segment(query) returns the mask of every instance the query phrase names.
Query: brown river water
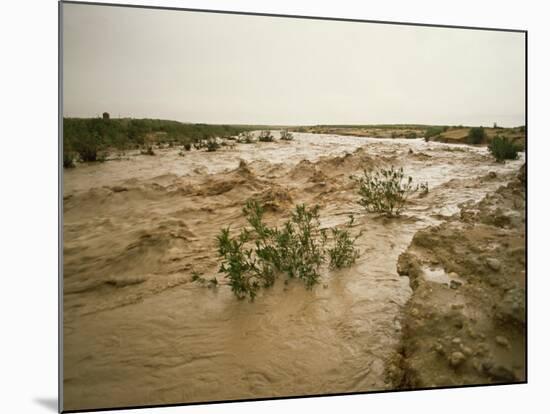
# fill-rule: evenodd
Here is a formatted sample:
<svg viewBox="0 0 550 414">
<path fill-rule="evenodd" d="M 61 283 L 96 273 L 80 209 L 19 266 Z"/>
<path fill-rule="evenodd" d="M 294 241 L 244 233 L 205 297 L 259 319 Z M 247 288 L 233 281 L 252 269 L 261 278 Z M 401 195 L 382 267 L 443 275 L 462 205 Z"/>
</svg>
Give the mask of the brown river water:
<svg viewBox="0 0 550 414">
<path fill-rule="evenodd" d="M 64 357 L 63 361 L 64 409 L 78 409 L 368 391 L 394 388 L 385 372 L 401 341 L 401 310 L 411 294 L 408 278 L 397 275 L 396 261 L 419 229 L 438 223 L 442 216 L 457 213 L 462 202 L 477 201 L 504 183 L 523 164 L 524 154 L 519 160 L 497 165 L 485 148 L 401 139 L 381 139 L 295 133 L 295 141 L 233 145 L 215 152 L 189 151 L 182 157 L 175 148 L 156 149 L 155 157 L 134 153 L 100 164 L 80 165 L 64 172 Z M 192 269 L 213 276 L 217 274 L 218 262 L 215 239 L 221 228 L 230 225 L 234 230 L 245 224 L 240 210 L 248 198 L 259 198 L 268 208 L 266 219 L 271 225 L 282 222 L 296 203 L 320 204 L 323 227 L 344 224 L 350 212 L 356 215 L 356 230 L 365 230 L 357 242 L 361 255 L 354 267 L 338 271 L 323 270 L 322 282 L 309 291 L 297 280 L 285 285 L 280 279 L 273 288 L 261 292 L 254 302 L 237 300 L 220 274 L 218 288 L 206 288 L 190 281 Z M 428 182 L 430 191 L 426 197 L 413 196 L 401 218 L 389 219 L 365 213 L 357 203 L 358 196 L 350 175 L 361 173 L 362 168 L 400 166 L 417 182 Z M 492 171 L 501 179 L 483 180 Z"/>
</svg>

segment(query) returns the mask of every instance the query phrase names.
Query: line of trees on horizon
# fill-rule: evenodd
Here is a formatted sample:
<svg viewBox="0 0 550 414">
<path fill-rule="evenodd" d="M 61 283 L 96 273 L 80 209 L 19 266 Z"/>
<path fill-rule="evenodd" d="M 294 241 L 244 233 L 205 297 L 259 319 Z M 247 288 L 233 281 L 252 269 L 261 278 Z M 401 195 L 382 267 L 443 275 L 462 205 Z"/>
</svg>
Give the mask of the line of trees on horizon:
<svg viewBox="0 0 550 414">
<path fill-rule="evenodd" d="M 190 124 L 167 120 L 153 119 L 111 118 L 108 113 L 104 113 L 102 117 L 88 118 L 63 118 L 63 147 L 64 165 L 70 168 L 76 158 L 86 162 L 100 161 L 103 153 L 110 149 L 125 150 L 140 147 L 147 144 L 147 140 L 155 136 L 161 136 L 163 141 L 178 145 L 187 145 L 217 137 L 235 136 L 240 133 L 252 129 L 249 127 L 228 125 Z"/>
</svg>

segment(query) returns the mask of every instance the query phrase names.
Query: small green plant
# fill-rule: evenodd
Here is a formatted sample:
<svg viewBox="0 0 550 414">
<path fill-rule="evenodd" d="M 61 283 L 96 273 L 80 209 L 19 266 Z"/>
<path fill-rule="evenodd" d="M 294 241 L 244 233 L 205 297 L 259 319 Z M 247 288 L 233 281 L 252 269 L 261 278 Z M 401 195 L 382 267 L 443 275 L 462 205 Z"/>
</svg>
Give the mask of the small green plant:
<svg viewBox="0 0 550 414">
<path fill-rule="evenodd" d="M 409 196 L 420 189 L 421 185 L 414 185 L 413 180 L 410 176 L 406 179 L 402 168 L 396 169 L 392 166 L 391 168 L 378 170 L 373 173 L 364 170 L 362 176 L 355 180 L 359 183 L 359 193 L 360 197 L 359 204 L 365 208 L 368 212 L 382 213 L 391 216 L 399 216 Z M 427 189 L 427 182 L 421 187 Z"/>
<path fill-rule="evenodd" d="M 482 143 L 485 138 L 486 138 L 486 134 L 484 128 L 482 127 L 473 127 L 475 128 L 470 128 L 467 139 L 468 143 L 473 144 L 477 144 L 475 145 Z"/>
<path fill-rule="evenodd" d="M 332 234 L 333 246 L 327 250 L 330 260 L 329 265 L 331 269 L 338 269 L 346 267 L 349 267 L 354 264 L 359 255 L 359 250 L 355 248 L 355 241 L 361 236 L 362 231 L 353 237 L 349 229 L 353 226 L 354 220 L 354 216 L 350 214 L 350 219 L 345 229 L 332 228 L 331 230 Z"/>
<path fill-rule="evenodd" d="M 218 270 L 228 278 L 231 289 L 237 298 L 242 299 L 248 296 L 253 301 L 257 293 L 261 286 L 266 287 L 270 285 L 270 272 L 263 273 L 258 270 L 256 259 L 253 255 L 254 250 L 246 245 L 250 240 L 251 235 L 249 231 L 245 230 L 241 231 L 237 237 L 231 237 L 229 227 L 221 230 L 220 234 L 217 238 L 219 255 L 224 259 Z"/>
<path fill-rule="evenodd" d="M 489 145 L 488 149 L 495 158 L 497 162 L 504 162 L 504 160 L 509 159 L 514 160 L 518 158 L 518 147 L 512 142 L 508 138 L 497 135 L 493 139 Z"/>
<path fill-rule="evenodd" d="M 294 138 L 293 134 L 291 133 L 287 130 L 282 130 L 280 133 L 280 139 L 286 141 L 292 141 Z"/>
<path fill-rule="evenodd" d="M 194 282 L 205 280 L 206 279 L 202 278 L 202 274 L 196 271 L 192 271 L 192 274 L 191 281 Z"/>
<path fill-rule="evenodd" d="M 190 142 L 185 142 L 183 146 L 185 150 L 186 151 L 190 151 L 192 146 Z"/>
<path fill-rule="evenodd" d="M 307 288 L 310 288 L 317 283 L 320 277 L 319 268 L 324 260 L 324 248 L 327 238 L 326 231 L 320 229 L 319 212 L 319 205 L 309 209 L 303 204 L 295 207 L 295 209 L 290 220 L 286 222 L 281 230 L 274 232 L 277 256 L 274 261 L 277 269 L 286 273 L 289 278 L 296 278 L 300 279 L 305 283 Z"/>
<path fill-rule="evenodd" d="M 274 141 L 274 137 L 273 136 L 269 130 L 263 130 L 265 131 L 261 131 L 260 136 L 259 134 L 258 140 L 261 142 L 272 142 Z"/>
<path fill-rule="evenodd" d="M 406 138 L 411 139 L 416 139 L 417 137 L 417 136 L 416 132 L 412 131 L 406 134 Z"/>
</svg>

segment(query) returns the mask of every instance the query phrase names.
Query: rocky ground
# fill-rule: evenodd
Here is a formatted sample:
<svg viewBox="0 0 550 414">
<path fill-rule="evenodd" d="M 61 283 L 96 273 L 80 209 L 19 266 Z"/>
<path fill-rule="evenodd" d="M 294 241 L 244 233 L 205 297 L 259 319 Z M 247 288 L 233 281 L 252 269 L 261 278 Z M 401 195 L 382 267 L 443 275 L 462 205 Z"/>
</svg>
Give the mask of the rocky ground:
<svg viewBox="0 0 550 414">
<path fill-rule="evenodd" d="M 398 274 L 409 277 L 413 293 L 405 308 L 403 322 L 403 343 L 402 352 L 388 370 L 388 375 L 398 388 L 411 388 L 521 382 L 526 381 L 526 300 L 525 202 L 526 178 L 525 164 L 509 184 L 486 196 L 481 202 L 464 204 L 460 212 L 439 225 L 417 232 L 407 251 L 398 258 Z M 489 173 L 484 179 L 493 179 Z"/>
</svg>

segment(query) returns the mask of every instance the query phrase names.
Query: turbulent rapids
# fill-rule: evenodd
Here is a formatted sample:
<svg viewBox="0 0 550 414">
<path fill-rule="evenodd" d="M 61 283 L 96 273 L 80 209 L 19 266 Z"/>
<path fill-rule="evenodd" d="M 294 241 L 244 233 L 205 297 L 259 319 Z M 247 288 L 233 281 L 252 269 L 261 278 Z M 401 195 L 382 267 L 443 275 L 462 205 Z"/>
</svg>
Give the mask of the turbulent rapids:
<svg viewBox="0 0 550 414">
<path fill-rule="evenodd" d="M 157 148 L 155 157 L 133 153 L 99 164 L 83 164 L 64 173 L 64 409 L 108 407 L 395 389 L 399 380 L 391 372 L 402 346 L 404 310 L 412 294 L 409 276 L 398 274 L 398 260 L 418 232 L 441 223 L 509 183 L 525 160 L 523 152 L 518 160 L 496 164 L 486 148 L 429 142 L 419 139 L 381 139 L 316 134 L 296 133 L 294 141 L 229 145 L 215 152 L 190 151 L 181 156 L 176 148 Z M 343 224 L 352 212 L 355 216 L 354 228 L 365 230 L 357 241 L 361 256 L 351 268 L 335 271 L 323 269 L 321 282 L 309 291 L 300 283 L 278 281 L 272 288 L 261 291 L 254 302 L 237 300 L 218 271 L 216 236 L 222 227 L 237 229 L 245 225 L 241 207 L 252 197 L 266 206 L 266 222 L 276 225 L 287 219 L 295 204 L 319 205 L 323 227 Z M 357 204 L 357 189 L 350 176 L 370 168 L 399 166 L 417 182 L 428 182 L 430 192 L 424 196 L 412 195 L 401 217 L 392 219 L 367 213 Z M 219 287 L 206 288 L 191 282 L 193 270 L 219 279 Z"/>
</svg>

